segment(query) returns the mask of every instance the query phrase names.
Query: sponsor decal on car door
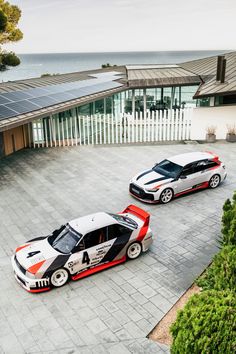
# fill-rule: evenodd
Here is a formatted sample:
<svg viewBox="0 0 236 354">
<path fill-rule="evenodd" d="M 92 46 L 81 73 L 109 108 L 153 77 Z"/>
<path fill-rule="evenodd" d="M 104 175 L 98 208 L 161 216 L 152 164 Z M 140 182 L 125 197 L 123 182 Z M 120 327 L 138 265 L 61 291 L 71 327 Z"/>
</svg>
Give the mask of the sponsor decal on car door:
<svg viewBox="0 0 236 354">
<path fill-rule="evenodd" d="M 103 259 L 112 246 L 116 239 L 107 241 L 106 234 L 106 228 L 96 230 L 85 235 L 83 239 L 81 240 L 80 245 L 81 250 L 72 255 L 68 263 L 68 266 L 70 269 L 71 274 L 75 274 L 95 266 L 99 264 Z"/>
</svg>

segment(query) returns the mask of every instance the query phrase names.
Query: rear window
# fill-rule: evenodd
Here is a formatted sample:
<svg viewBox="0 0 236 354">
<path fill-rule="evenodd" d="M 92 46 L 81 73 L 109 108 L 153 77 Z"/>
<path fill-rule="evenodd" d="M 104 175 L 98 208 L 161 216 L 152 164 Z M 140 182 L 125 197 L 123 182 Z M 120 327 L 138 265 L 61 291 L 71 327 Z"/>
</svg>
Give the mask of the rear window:
<svg viewBox="0 0 236 354">
<path fill-rule="evenodd" d="M 138 224 L 132 219 L 126 216 L 115 214 L 113 214 L 109 213 L 109 215 L 113 217 L 115 220 L 119 222 L 119 223 L 132 228 L 135 229 L 139 228 L 138 227 Z"/>
</svg>

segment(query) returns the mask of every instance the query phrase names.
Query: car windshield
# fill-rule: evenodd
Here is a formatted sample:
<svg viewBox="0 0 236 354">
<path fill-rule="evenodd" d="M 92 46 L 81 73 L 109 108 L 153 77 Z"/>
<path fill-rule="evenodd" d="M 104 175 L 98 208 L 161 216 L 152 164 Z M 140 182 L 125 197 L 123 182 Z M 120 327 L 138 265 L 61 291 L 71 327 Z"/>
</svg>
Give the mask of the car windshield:
<svg viewBox="0 0 236 354">
<path fill-rule="evenodd" d="M 182 166 L 176 164 L 168 160 L 163 160 L 163 161 L 159 163 L 153 167 L 153 170 L 158 173 L 171 178 L 176 178 L 180 173 L 182 169 Z"/>
<path fill-rule="evenodd" d="M 78 233 L 73 229 L 72 230 L 71 226 L 68 224 L 63 226 L 58 230 L 54 231 L 52 235 L 48 237 L 48 241 L 51 246 L 57 251 L 64 254 L 68 254 L 71 253 L 74 248 L 78 243 L 80 240 L 82 235 Z"/>
<path fill-rule="evenodd" d="M 130 218 L 129 217 L 116 214 L 113 214 L 109 213 L 109 215 L 113 217 L 115 220 L 124 225 L 129 227 L 137 229 L 138 225 L 135 221 Z"/>
</svg>

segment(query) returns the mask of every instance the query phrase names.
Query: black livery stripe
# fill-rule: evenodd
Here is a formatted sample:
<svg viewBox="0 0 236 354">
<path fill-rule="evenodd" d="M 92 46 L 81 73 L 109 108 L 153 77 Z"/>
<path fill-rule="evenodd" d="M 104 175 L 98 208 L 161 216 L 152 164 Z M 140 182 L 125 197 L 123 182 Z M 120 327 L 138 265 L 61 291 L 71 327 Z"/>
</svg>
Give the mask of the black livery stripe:
<svg viewBox="0 0 236 354">
<path fill-rule="evenodd" d="M 138 176 L 136 180 L 140 180 L 139 179 L 147 174 L 148 174 L 154 170 L 151 170 L 153 169 L 149 170 L 145 172 L 144 172 Z"/>
<path fill-rule="evenodd" d="M 43 236 L 39 237 L 32 239 L 26 242 L 31 242 L 38 241 L 42 240 L 48 237 L 49 236 Z"/>
<path fill-rule="evenodd" d="M 161 177 L 150 181 L 144 184 L 147 185 L 157 182 L 168 179 L 170 178 L 165 176 L 163 177 Z"/>
<path fill-rule="evenodd" d="M 52 272 L 61 267 L 65 267 L 64 266 L 68 260 L 71 255 L 70 254 L 68 255 L 60 255 L 55 258 L 55 259 L 48 268 L 44 274 L 43 277 L 47 276 L 51 276 Z"/>
<path fill-rule="evenodd" d="M 132 232 L 131 230 L 131 232 L 116 238 L 115 242 L 114 243 L 102 260 L 99 263 L 111 262 L 120 252 L 127 244 L 131 236 Z"/>
</svg>

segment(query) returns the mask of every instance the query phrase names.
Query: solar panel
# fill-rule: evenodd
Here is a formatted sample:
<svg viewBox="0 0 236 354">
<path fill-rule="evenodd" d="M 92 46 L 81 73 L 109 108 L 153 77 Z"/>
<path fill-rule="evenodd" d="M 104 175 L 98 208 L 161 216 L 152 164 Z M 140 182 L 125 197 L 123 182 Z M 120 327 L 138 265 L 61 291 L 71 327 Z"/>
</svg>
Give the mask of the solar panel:
<svg viewBox="0 0 236 354">
<path fill-rule="evenodd" d="M 6 118 L 12 117 L 17 115 L 17 112 L 14 111 L 3 105 L 0 105 L 0 114 L 1 118 L 5 119 Z"/>
<path fill-rule="evenodd" d="M 123 86 L 123 85 L 112 80 L 117 80 L 121 74 L 117 72 L 109 72 L 105 73 L 91 75 L 91 79 L 84 80 L 51 85 L 27 89 L 27 90 L 4 93 L 0 94 L 0 119 L 16 116 L 20 114 L 25 113 L 47 107 L 60 103 L 68 101 L 89 95 L 95 94 L 103 91 Z"/>
<path fill-rule="evenodd" d="M 18 101 L 30 98 L 33 96 L 29 94 L 27 90 L 27 94 L 25 91 L 13 91 L 15 92 L 11 92 L 3 93 L 2 96 L 10 100 L 15 102 Z"/>
<path fill-rule="evenodd" d="M 0 96 L 0 104 L 10 103 L 11 101 L 5 97 L 1 95 Z"/>
<path fill-rule="evenodd" d="M 52 94 L 47 97 L 49 97 L 53 98 L 55 101 L 59 103 L 60 102 L 64 102 L 68 100 L 73 100 L 75 97 L 72 95 L 65 92 L 64 93 L 60 93 Z"/>
<path fill-rule="evenodd" d="M 33 103 L 26 100 L 22 100 L 24 101 L 13 102 L 6 105 L 4 106 L 13 110 L 19 114 L 26 113 L 31 111 L 38 110 L 40 107 L 34 104 Z"/>
<path fill-rule="evenodd" d="M 34 98 L 30 100 L 29 101 L 37 105 L 42 108 L 53 105 L 54 105 L 58 102 L 56 100 L 48 96 L 41 96 L 43 97 Z"/>
</svg>

